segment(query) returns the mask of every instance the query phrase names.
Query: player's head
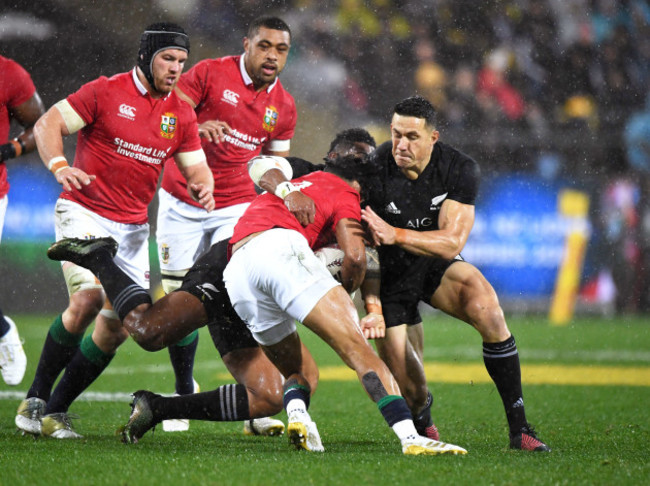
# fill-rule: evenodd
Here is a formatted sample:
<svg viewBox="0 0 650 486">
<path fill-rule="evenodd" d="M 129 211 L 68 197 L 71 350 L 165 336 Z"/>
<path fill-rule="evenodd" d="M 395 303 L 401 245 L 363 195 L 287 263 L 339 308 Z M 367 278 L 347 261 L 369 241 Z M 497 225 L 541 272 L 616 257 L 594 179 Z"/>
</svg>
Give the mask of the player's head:
<svg viewBox="0 0 650 486">
<path fill-rule="evenodd" d="M 173 89 L 180 76 L 190 48 L 189 38 L 182 27 L 176 24 L 165 22 L 160 22 L 149 25 L 142 34 L 138 54 L 137 65 L 153 90 L 163 93 L 168 93 Z M 164 59 L 155 60 L 160 53 Z"/>
<path fill-rule="evenodd" d="M 360 192 L 361 200 L 367 200 L 369 192 L 372 191 L 375 185 L 378 172 L 377 166 L 369 162 L 366 154 L 349 154 L 347 155 L 341 155 L 331 159 L 327 159 L 323 171 L 335 174 L 348 182 Z"/>
<path fill-rule="evenodd" d="M 351 128 L 339 132 L 331 143 L 327 156 L 324 160 L 334 159 L 338 156 L 342 156 L 350 154 L 358 154 L 369 155 L 376 147 L 376 142 L 369 132 L 362 128 Z"/>
<path fill-rule="evenodd" d="M 436 115 L 435 109 L 429 101 L 420 96 L 412 96 L 398 103 L 394 109 L 391 124 L 392 153 L 397 165 L 404 171 L 413 171 L 418 174 L 428 164 L 433 148 L 439 137 L 439 132 L 435 129 Z"/>
<path fill-rule="evenodd" d="M 286 64 L 291 42 L 291 32 L 287 24 L 281 18 L 269 16 L 263 16 L 257 18 L 250 24 L 247 35 L 244 39 L 244 48 L 245 54 L 244 61 L 246 70 L 257 90 L 265 89 L 274 82 Z"/>
</svg>

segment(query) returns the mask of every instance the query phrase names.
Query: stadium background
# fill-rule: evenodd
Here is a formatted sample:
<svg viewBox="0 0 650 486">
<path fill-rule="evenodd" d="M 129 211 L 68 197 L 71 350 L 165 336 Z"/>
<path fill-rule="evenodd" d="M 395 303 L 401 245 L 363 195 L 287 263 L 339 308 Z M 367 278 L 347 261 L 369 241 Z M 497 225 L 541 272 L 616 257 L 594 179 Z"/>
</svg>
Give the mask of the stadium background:
<svg viewBox="0 0 650 486">
<path fill-rule="evenodd" d="M 261 13 L 274 13 L 284 18 L 294 31 L 290 60 L 281 78 L 298 103 L 299 121 L 291 153 L 316 161 L 324 155 L 334 134 L 345 127 L 364 126 L 381 142 L 387 139 L 390 111 L 395 102 L 415 92 L 428 97 L 439 110 L 441 137 L 479 160 L 483 174 L 476 224 L 464 256 L 479 266 L 493 283 L 507 311 L 547 312 L 568 235 L 576 227 L 589 236 L 578 308 L 579 312 L 644 313 L 650 305 L 646 270 L 650 252 L 649 154 L 650 126 L 649 72 L 650 68 L 650 5 L 642 0 L 518 0 L 480 3 L 467 0 L 348 0 L 321 2 L 314 0 L 247 1 L 221 0 L 106 2 L 74 0 L 4 1 L 0 13 L 0 53 L 21 63 L 30 73 L 47 107 L 96 77 L 126 71 L 134 65 L 139 35 L 146 24 L 163 19 L 177 21 L 191 34 L 192 45 L 189 66 L 204 58 L 239 53 L 248 21 Z M 6 312 L 59 311 L 66 302 L 65 287 L 56 264 L 45 259 L 44 250 L 53 237 L 53 206 L 59 187 L 34 154 L 9 164 L 10 199 L 0 251 L 0 292 Z M 559 198 L 568 188 L 589 197 L 587 218 L 568 218 L 559 211 Z M 66 155 L 73 157 L 75 137 L 66 140 Z M 152 282 L 156 283 L 156 255 L 152 245 Z"/>
</svg>

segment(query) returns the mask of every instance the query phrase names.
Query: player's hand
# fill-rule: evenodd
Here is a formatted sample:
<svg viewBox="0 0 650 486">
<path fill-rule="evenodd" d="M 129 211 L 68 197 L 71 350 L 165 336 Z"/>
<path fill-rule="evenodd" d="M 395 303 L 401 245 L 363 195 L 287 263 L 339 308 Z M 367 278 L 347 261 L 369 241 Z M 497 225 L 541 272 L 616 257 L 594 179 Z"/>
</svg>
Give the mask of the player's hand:
<svg viewBox="0 0 650 486">
<path fill-rule="evenodd" d="M 212 189 L 207 187 L 203 184 L 199 183 L 194 183 L 189 185 L 188 189 L 191 197 L 197 202 L 202 205 L 207 212 L 211 212 L 215 207 L 215 203 Z"/>
<path fill-rule="evenodd" d="M 230 126 L 225 121 L 215 120 L 210 120 L 200 124 L 198 130 L 201 138 L 205 138 L 209 141 L 217 144 L 223 142 L 226 136 L 231 130 Z"/>
<path fill-rule="evenodd" d="M 72 167 L 62 169 L 55 174 L 55 177 L 58 183 L 60 183 L 65 191 L 71 192 L 75 189 L 80 190 L 85 186 L 87 186 L 96 179 L 96 175 L 89 175 L 79 168 Z"/>
<path fill-rule="evenodd" d="M 314 221 L 315 214 L 316 210 L 314 201 L 308 196 L 299 191 L 293 191 L 284 198 L 285 205 L 289 210 L 294 215 L 301 225 L 306 226 Z"/>
<path fill-rule="evenodd" d="M 382 314 L 373 313 L 369 313 L 360 320 L 360 326 L 365 338 L 368 339 L 384 338 L 386 329 L 385 322 L 384 318 Z"/>
<path fill-rule="evenodd" d="M 395 228 L 387 223 L 373 211 L 371 207 L 368 206 L 361 211 L 362 220 L 367 223 L 373 242 L 375 246 L 384 245 L 391 245 L 395 244 L 396 240 Z"/>
</svg>

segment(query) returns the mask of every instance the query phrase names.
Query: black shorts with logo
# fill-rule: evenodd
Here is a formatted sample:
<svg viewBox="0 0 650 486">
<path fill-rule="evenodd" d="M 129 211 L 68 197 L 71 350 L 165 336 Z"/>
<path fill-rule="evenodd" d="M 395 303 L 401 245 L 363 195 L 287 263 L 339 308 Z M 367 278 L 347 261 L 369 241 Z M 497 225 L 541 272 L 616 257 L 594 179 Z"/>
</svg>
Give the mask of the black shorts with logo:
<svg viewBox="0 0 650 486">
<path fill-rule="evenodd" d="M 382 271 L 381 290 L 381 299 L 384 318 L 387 328 L 397 326 L 402 324 L 413 325 L 421 323 L 422 319 L 418 307 L 421 301 L 429 305 L 432 296 L 439 286 L 446 270 L 456 261 L 463 261 L 457 259 L 451 260 L 428 257 L 419 257 L 407 268 L 402 270 L 401 274 L 398 278 L 388 277 Z"/>
<path fill-rule="evenodd" d="M 231 305 L 223 280 L 223 272 L 227 264 L 227 250 L 228 240 L 224 240 L 215 244 L 195 262 L 184 278 L 181 287 L 177 290 L 187 292 L 198 298 L 203 304 L 209 319 L 208 328 L 215 345 L 222 357 L 231 351 L 244 348 L 259 347 L 257 343 L 245 324 L 239 317 Z"/>
</svg>

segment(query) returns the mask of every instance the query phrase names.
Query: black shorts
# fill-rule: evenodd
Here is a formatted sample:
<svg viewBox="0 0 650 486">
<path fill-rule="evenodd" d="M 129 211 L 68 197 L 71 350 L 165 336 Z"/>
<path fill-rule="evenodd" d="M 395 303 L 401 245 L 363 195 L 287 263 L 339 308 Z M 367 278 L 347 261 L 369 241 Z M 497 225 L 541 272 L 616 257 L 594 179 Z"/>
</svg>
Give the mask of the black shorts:
<svg viewBox="0 0 650 486">
<path fill-rule="evenodd" d="M 421 257 L 406 269 L 402 269 L 398 278 L 388 277 L 382 271 L 381 290 L 381 299 L 384 318 L 387 328 L 394 327 L 402 324 L 413 325 L 421 323 L 422 319 L 418 309 L 420 301 L 430 305 L 431 297 L 439 286 L 445 272 L 454 262 L 463 260 L 448 260 L 439 258 Z"/>
<path fill-rule="evenodd" d="M 214 343 L 217 349 L 222 357 L 231 351 L 244 348 L 259 347 L 257 343 L 245 324 L 239 317 L 231 305 L 223 280 L 223 272 L 227 263 L 227 239 L 215 244 L 195 262 L 184 278 L 181 287 L 177 290 L 187 292 L 198 298 L 203 304 L 209 319 L 208 328 Z"/>
</svg>

